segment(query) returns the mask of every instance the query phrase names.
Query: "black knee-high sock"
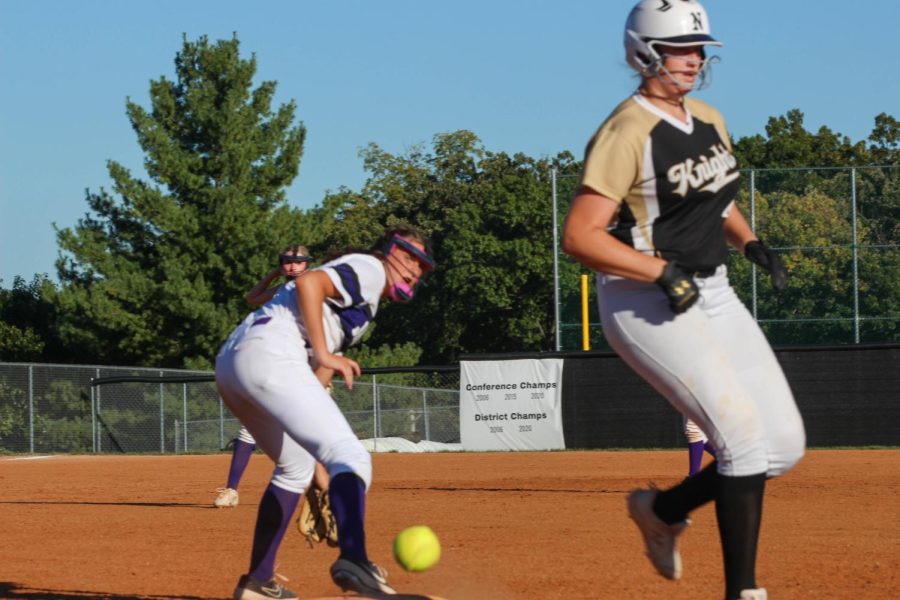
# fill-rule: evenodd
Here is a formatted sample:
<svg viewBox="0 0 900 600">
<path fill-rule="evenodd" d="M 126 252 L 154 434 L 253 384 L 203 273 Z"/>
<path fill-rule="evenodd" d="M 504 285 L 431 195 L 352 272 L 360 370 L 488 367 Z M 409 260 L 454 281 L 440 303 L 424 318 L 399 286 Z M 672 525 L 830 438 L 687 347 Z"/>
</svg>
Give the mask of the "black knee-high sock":
<svg viewBox="0 0 900 600">
<path fill-rule="evenodd" d="M 343 472 L 332 478 L 329 484 L 329 494 L 331 509 L 334 515 L 338 531 L 341 558 L 345 558 L 353 561 L 364 562 L 368 561 L 365 538 L 364 523 L 366 492 L 365 482 L 353 472 Z"/>
<path fill-rule="evenodd" d="M 698 473 L 686 479 L 681 483 L 667 490 L 659 492 L 653 506 L 654 512 L 664 523 L 671 524 L 685 520 L 690 512 L 716 498 L 717 462 L 714 461 Z"/>
<path fill-rule="evenodd" d="M 249 574 L 260 581 L 267 582 L 274 576 L 274 568 L 276 555 L 299 500 L 299 494 L 282 489 L 270 483 L 264 493 L 259 506 L 252 548 Z"/>
<path fill-rule="evenodd" d="M 733 477 L 719 475 L 717 479 L 716 510 L 724 561 L 726 585 L 726 599 L 738 599 L 742 590 L 756 588 L 755 569 L 766 477 L 763 472 L 757 475 Z"/>
</svg>

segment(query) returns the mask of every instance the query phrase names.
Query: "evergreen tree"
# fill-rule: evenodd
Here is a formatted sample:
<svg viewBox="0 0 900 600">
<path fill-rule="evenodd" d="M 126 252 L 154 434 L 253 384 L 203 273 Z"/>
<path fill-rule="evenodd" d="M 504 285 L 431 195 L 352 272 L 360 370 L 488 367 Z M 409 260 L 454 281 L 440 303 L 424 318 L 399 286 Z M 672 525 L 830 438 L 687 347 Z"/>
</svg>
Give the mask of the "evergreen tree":
<svg viewBox="0 0 900 600">
<path fill-rule="evenodd" d="M 272 109 L 276 83 L 266 80 L 254 88 L 256 58 L 240 58 L 238 37 L 211 43 L 203 36 L 194 42 L 185 39 L 175 59 L 175 81 L 162 77 L 150 83 L 150 110 L 128 99 L 127 114 L 144 154 L 149 182 L 137 178 L 115 160 L 107 163 L 114 190 L 85 193 L 91 211 L 75 227 L 57 230 L 61 251 L 57 266 L 61 288 L 56 299 L 63 313 L 60 333 L 71 346 L 79 349 L 81 362 L 209 368 L 222 341 L 247 311 L 242 296 L 270 268 L 280 247 L 291 242 L 306 243 L 302 237 L 308 228 L 302 213 L 287 206 L 284 191 L 297 175 L 306 131 L 302 124 L 294 124 L 295 105 L 292 101 Z"/>
</svg>

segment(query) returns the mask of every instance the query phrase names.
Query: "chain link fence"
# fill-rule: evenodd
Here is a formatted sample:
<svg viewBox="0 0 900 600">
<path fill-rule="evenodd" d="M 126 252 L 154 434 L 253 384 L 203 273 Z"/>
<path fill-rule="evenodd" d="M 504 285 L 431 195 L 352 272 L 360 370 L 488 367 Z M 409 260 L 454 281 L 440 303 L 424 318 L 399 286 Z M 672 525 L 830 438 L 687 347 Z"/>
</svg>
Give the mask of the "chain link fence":
<svg viewBox="0 0 900 600">
<path fill-rule="evenodd" d="M 241 426 L 218 396 L 211 372 L 94 366 L 0 363 L 0 452 L 37 453 L 160 453 L 209 452 L 223 450 Z M 334 398 L 360 439 L 399 437 L 412 441 L 459 442 L 459 377 L 458 366 L 365 370 L 350 391 L 336 378 Z M 110 379 L 108 383 L 92 385 L 99 378 Z"/>
<path fill-rule="evenodd" d="M 778 249 L 790 273 L 789 288 L 781 295 L 773 293 L 766 273 L 732 251 L 728 265 L 731 283 L 774 345 L 826 345 L 900 341 L 900 167 L 894 166 L 877 167 L 743 170 L 737 204 L 755 231 L 769 246 Z M 557 216 L 556 257 L 557 336 L 555 341 L 557 350 L 582 350 L 582 323 L 580 275 L 588 272 L 558 249 L 565 216 L 578 184 L 577 176 L 557 176 L 553 174 L 551 192 Z M 603 336 L 596 305 L 596 294 L 591 273 L 588 307 L 591 350 L 610 349 Z"/>
</svg>

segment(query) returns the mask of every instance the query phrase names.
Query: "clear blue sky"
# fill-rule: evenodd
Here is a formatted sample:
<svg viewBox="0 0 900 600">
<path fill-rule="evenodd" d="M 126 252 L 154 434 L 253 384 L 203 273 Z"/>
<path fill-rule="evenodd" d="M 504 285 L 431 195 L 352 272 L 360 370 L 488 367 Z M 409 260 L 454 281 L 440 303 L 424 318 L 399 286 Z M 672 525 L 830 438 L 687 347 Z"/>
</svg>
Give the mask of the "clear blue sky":
<svg viewBox="0 0 900 600">
<path fill-rule="evenodd" d="M 245 56 L 256 53 L 259 78 L 278 81 L 278 103 L 294 99 L 308 134 L 299 177 L 288 191 L 289 203 L 304 209 L 320 204 L 326 191 L 345 186 L 358 190 L 366 179 L 357 152 L 371 141 L 396 154 L 441 132 L 467 128 L 477 134 L 488 149 L 548 157 L 567 149 L 580 157 L 586 140 L 614 105 L 634 88 L 635 82 L 623 59 L 622 30 L 632 0 L 454 0 L 310 1 L 164 0 L 0 0 L 0 281 L 8 289 L 15 275 L 54 274 L 57 248 L 53 225 L 70 228 L 87 210 L 84 191 L 110 187 L 105 161 L 113 158 L 143 177 L 142 156 L 125 114 L 126 97 L 148 108 L 149 81 L 174 75 L 173 61 L 185 34 L 190 38 L 228 39 L 236 31 Z M 856 2 L 780 0 L 706 0 L 714 35 L 724 42 L 711 87 L 698 95 L 720 109 L 736 137 L 763 132 L 768 117 L 799 107 L 805 114 L 808 129 L 825 125 L 856 140 L 867 138 L 880 111 L 900 118 L 900 77 L 896 76 L 898 3 L 894 0 Z"/>
</svg>

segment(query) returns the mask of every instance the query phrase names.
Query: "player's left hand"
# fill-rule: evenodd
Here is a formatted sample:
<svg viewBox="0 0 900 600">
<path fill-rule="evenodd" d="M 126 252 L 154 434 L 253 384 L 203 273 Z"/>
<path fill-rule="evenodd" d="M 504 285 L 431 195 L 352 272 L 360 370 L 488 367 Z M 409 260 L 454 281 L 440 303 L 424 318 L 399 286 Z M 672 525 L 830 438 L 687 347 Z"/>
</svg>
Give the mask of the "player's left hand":
<svg viewBox="0 0 900 600">
<path fill-rule="evenodd" d="M 745 249 L 745 256 L 752 262 L 760 266 L 770 274 L 773 288 L 778 292 L 782 292 L 786 289 L 788 277 L 787 271 L 777 253 L 765 246 L 761 240 L 754 240 L 746 244 Z"/>
<path fill-rule="evenodd" d="M 343 378 L 348 389 L 352 389 L 354 377 L 361 374 L 361 368 L 357 362 L 344 356 L 328 353 L 318 358 L 319 366 L 334 370 Z"/>
</svg>

